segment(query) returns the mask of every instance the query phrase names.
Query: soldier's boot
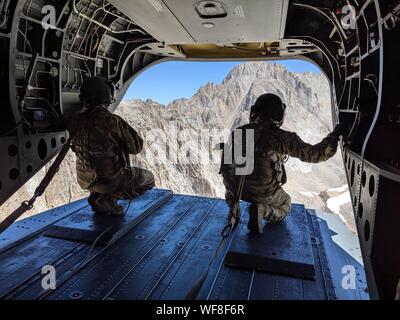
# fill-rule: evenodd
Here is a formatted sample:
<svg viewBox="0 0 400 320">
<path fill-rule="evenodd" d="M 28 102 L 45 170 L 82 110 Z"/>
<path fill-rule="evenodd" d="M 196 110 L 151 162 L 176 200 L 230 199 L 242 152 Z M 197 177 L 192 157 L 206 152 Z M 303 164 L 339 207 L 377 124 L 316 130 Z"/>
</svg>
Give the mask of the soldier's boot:
<svg viewBox="0 0 400 320">
<path fill-rule="evenodd" d="M 98 207 L 96 203 L 97 199 L 101 196 L 101 194 L 96 192 L 91 192 L 90 196 L 88 198 L 88 202 L 91 207 L 93 211 L 93 212 L 98 213 L 102 213 L 102 208 Z"/>
<path fill-rule="evenodd" d="M 108 214 L 118 216 L 124 215 L 124 211 L 123 207 L 117 204 L 117 199 L 107 194 L 103 194 L 97 198 L 96 203 L 96 213 L 104 214 Z"/>
<path fill-rule="evenodd" d="M 247 225 L 248 229 L 255 233 L 262 234 L 263 230 L 263 219 L 264 217 L 266 212 L 266 208 L 263 204 L 259 203 L 252 203 L 249 208 L 249 220 Z"/>
</svg>

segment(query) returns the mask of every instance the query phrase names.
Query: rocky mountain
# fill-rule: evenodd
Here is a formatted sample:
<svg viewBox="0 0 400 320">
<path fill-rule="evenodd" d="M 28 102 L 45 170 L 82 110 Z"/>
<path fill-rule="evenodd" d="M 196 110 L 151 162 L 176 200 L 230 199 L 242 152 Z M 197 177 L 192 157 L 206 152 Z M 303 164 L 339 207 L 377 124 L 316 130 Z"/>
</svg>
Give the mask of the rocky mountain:
<svg viewBox="0 0 400 320">
<path fill-rule="evenodd" d="M 131 100 L 122 102 L 116 112 L 124 118 L 145 137 L 145 148 L 141 154 L 132 158 L 132 164 L 151 170 L 155 175 L 158 187 L 171 189 L 178 193 L 223 197 L 224 189 L 221 178 L 218 173 L 221 151 L 214 149 L 217 143 L 225 141 L 231 130 L 247 121 L 250 108 L 260 94 L 267 92 L 277 93 L 283 98 L 288 107 L 283 129 L 297 132 L 306 142 L 317 143 L 332 130 L 330 91 L 328 82 L 322 74 L 308 73 L 292 73 L 280 64 L 265 62 L 247 62 L 234 67 L 220 84 L 208 83 L 203 86 L 189 99 L 178 99 L 165 106 L 151 100 Z M 293 202 L 300 202 L 311 208 L 339 214 L 352 230 L 355 230 L 352 215 L 352 211 L 340 151 L 336 156 L 325 163 L 317 164 L 303 163 L 296 159 L 290 159 L 287 164 L 288 182 L 284 189 L 291 194 Z M 74 156 L 69 154 L 61 170 L 44 196 L 30 213 L 38 212 L 87 195 L 76 184 L 74 168 Z M 1 208 L 2 214 L 13 209 L 15 205 L 31 193 L 48 166 L 45 167 Z"/>
</svg>

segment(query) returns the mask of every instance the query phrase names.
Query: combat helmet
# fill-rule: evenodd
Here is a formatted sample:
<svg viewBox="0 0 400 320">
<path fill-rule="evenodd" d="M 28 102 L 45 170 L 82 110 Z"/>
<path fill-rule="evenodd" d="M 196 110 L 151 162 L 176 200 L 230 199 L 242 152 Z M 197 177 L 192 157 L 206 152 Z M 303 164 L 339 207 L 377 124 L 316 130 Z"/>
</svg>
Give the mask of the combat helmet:
<svg viewBox="0 0 400 320">
<path fill-rule="evenodd" d="M 278 95 L 270 93 L 266 93 L 258 97 L 255 103 L 251 108 L 250 117 L 250 122 L 258 118 L 265 121 L 271 121 L 277 125 L 277 126 L 281 126 L 283 123 L 285 115 L 286 106 Z"/>
<path fill-rule="evenodd" d="M 115 89 L 114 85 L 111 81 L 99 76 L 94 77 L 90 77 L 84 80 L 80 90 L 80 99 L 83 104 L 87 107 L 91 107 L 100 105 L 104 105 L 108 106 L 115 101 Z"/>
</svg>

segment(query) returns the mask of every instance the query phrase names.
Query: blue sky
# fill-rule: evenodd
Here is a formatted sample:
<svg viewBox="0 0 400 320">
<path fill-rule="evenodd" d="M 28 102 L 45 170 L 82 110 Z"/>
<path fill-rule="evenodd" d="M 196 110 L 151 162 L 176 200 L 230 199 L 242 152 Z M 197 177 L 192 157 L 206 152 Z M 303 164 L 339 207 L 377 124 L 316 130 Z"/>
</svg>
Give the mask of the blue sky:
<svg viewBox="0 0 400 320">
<path fill-rule="evenodd" d="M 212 82 L 216 84 L 221 82 L 233 67 L 244 62 L 185 62 L 171 61 L 156 65 L 146 70 L 135 79 L 128 90 L 124 98 L 125 100 L 132 99 L 143 99 L 141 100 L 151 99 L 163 104 L 167 104 L 172 101 L 179 98 L 190 98 L 200 87 L 208 82 Z M 320 71 L 317 67 L 310 63 L 300 60 L 287 60 L 276 62 L 286 66 L 289 71 L 294 72 L 312 72 L 319 73 Z"/>
</svg>

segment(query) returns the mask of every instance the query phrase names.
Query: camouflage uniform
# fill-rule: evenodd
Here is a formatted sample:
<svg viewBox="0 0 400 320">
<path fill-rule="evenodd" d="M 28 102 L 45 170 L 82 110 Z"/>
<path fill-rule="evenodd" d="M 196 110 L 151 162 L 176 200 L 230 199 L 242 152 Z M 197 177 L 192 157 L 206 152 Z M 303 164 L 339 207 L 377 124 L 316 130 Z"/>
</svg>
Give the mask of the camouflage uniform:
<svg viewBox="0 0 400 320">
<path fill-rule="evenodd" d="M 129 162 L 128 154 L 137 154 L 142 150 L 143 140 L 133 128 L 119 116 L 113 114 L 103 107 L 99 105 L 84 112 L 76 113 L 66 118 L 66 126 L 73 138 L 72 143 L 72 149 L 76 156 L 76 167 L 78 183 L 82 188 L 90 191 L 89 202 L 95 212 L 104 213 L 117 207 L 116 199 L 130 199 L 141 194 L 155 185 L 153 174 L 145 169 L 128 166 Z"/>
<path fill-rule="evenodd" d="M 305 162 L 317 163 L 329 159 L 336 153 L 339 139 L 337 135 L 333 133 L 329 134 L 326 138 L 316 145 L 311 145 L 303 142 L 297 134 L 283 130 L 271 122 L 267 122 L 259 120 L 242 126 L 236 129 L 242 129 L 243 141 L 245 141 L 245 129 L 254 129 L 254 171 L 249 175 L 245 176 L 244 186 L 241 199 L 252 203 L 256 203 L 264 205 L 265 209 L 264 219 L 272 223 L 282 221 L 287 215 L 290 210 L 291 200 L 290 196 L 282 189 L 282 184 L 286 183 L 286 176 L 283 161 L 288 156 L 296 157 Z M 237 192 L 240 176 L 235 173 L 236 165 L 221 165 L 221 172 L 226 190 L 226 200 L 229 206 L 232 206 L 235 193 Z M 234 143 L 233 134 L 230 143 Z"/>
</svg>

